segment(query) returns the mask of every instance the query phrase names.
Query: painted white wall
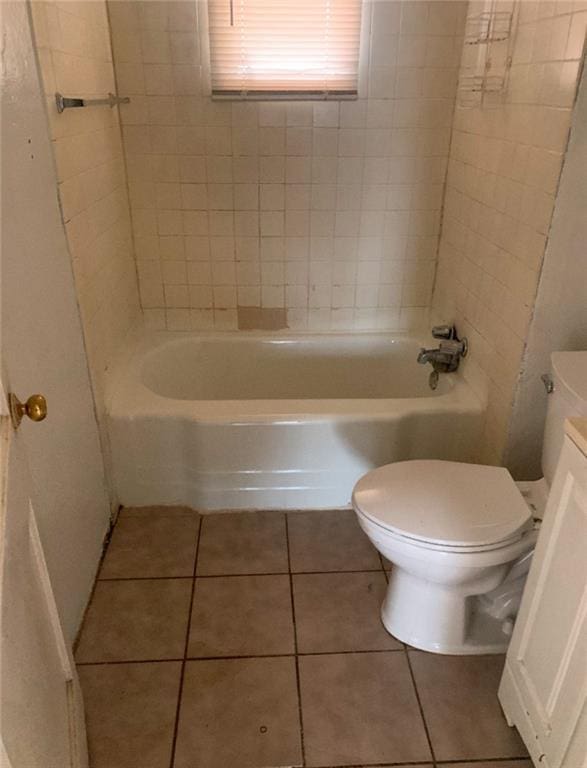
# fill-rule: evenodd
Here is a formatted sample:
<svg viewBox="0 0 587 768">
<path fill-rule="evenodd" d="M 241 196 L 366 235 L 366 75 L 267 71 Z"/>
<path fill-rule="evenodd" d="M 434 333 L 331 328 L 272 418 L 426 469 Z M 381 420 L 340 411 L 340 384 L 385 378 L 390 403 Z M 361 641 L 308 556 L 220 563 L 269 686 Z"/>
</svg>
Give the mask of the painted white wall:
<svg viewBox="0 0 587 768">
<path fill-rule="evenodd" d="M 92 586 L 109 520 L 109 505 L 95 413 L 70 260 L 57 198 L 57 182 L 31 34 L 28 5 L 21 2 L 3 3 L 3 40 L 11 40 L 2 49 L 1 111 L 2 117 L 2 374 L 7 387 L 23 400 L 33 392 L 42 392 L 48 400 L 48 418 L 38 425 L 25 420 L 19 431 L 26 448 L 34 487 L 31 491 L 48 568 L 65 635 L 70 642 L 77 632 Z"/>
<path fill-rule="evenodd" d="M 547 401 L 547 397 L 540 375 L 550 370 L 550 355 L 552 351 L 574 351 L 587 349 L 587 79 L 584 71 L 575 108 L 569 145 L 563 169 L 533 317 L 531 324 L 509 430 L 506 464 L 516 477 L 523 480 L 541 477 L 540 459 Z"/>
</svg>

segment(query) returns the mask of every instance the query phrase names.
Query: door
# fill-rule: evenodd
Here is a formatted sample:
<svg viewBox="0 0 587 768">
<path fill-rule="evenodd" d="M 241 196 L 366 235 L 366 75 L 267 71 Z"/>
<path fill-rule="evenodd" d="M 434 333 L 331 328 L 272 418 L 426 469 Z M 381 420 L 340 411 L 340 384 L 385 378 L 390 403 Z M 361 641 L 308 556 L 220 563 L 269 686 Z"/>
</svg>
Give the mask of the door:
<svg viewBox="0 0 587 768">
<path fill-rule="evenodd" d="M 0 758 L 1 768 L 80 768 L 87 765 L 87 758 L 82 701 L 73 661 L 63 635 L 39 536 L 33 502 L 30 495 L 32 483 L 23 442 L 13 428 L 7 408 L 4 388 L 0 382 L 0 703 L 0 730 L 3 748 Z M 23 423 L 19 429 L 34 429 L 36 425 Z"/>
<path fill-rule="evenodd" d="M 519 730 L 534 761 L 546 768 L 587 768 L 587 458 L 569 438 L 565 438 L 520 611 L 509 648 L 499 694 L 506 716 Z"/>
<path fill-rule="evenodd" d="M 31 33 L 28 2 L 0 2 L 2 32 L 1 61 L 2 175 L 0 393 L 0 766 L 15 768 L 80 768 L 87 764 L 82 700 L 70 650 L 88 600 L 109 522 L 110 509 L 70 259 L 57 198 L 57 180 Z M 48 418 L 37 425 L 25 418 L 16 432 L 10 424 L 5 397 L 10 390 L 23 400 L 36 391 L 48 397 Z M 73 123 L 61 122 L 61 131 L 72 131 Z"/>
<path fill-rule="evenodd" d="M 110 514 L 103 462 L 69 252 L 59 206 L 55 165 L 33 44 L 27 2 L 0 0 L 0 15 L 2 27 L 1 133 L 2 137 L 1 254 L 1 358 L 5 386 L 23 398 L 38 391 L 47 397 L 51 416 L 33 429 L 20 429 L 18 438 L 24 445 L 34 486 L 36 519 L 64 633 L 68 642 L 73 643 L 91 590 Z M 66 114 L 58 125 L 60 133 L 72 134 L 82 116 Z"/>
</svg>

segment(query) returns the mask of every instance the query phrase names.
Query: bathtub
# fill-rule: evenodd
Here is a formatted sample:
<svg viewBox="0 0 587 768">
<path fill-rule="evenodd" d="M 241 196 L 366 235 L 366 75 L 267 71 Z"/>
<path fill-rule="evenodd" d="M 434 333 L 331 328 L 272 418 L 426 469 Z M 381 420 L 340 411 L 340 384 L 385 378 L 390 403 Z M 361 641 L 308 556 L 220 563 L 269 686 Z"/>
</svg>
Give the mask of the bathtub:
<svg viewBox="0 0 587 768">
<path fill-rule="evenodd" d="M 413 458 L 437 458 L 472 461 L 480 432 L 483 407 L 466 383 L 457 375 L 442 375 L 436 392 L 428 386 L 429 367 L 415 363 L 420 344 L 415 338 L 385 333 L 343 335 L 191 334 L 153 333 L 140 340 L 107 380 L 107 414 L 116 489 L 122 505 L 183 504 L 201 510 L 238 509 L 312 509 L 348 507 L 354 484 L 363 473 L 384 463 Z"/>
</svg>

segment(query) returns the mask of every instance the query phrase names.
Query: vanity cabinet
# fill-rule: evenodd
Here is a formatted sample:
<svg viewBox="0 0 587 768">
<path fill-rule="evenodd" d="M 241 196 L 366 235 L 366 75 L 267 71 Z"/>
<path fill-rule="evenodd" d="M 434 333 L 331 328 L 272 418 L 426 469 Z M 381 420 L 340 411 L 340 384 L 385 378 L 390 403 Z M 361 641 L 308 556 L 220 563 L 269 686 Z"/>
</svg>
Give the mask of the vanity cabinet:
<svg viewBox="0 0 587 768">
<path fill-rule="evenodd" d="M 550 494 L 520 610 L 508 651 L 499 691 L 499 698 L 509 724 L 518 729 L 536 766 L 547 768 L 587 768 L 587 457 L 579 445 L 587 448 L 587 438 L 576 443 L 566 435 Z"/>
</svg>

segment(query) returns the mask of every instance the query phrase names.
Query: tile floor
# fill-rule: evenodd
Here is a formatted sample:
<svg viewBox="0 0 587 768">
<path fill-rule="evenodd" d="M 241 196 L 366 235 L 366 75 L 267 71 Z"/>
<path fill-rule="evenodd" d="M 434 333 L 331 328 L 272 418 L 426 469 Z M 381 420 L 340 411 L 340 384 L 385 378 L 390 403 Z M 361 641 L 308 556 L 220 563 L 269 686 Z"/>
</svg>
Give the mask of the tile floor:
<svg viewBox="0 0 587 768">
<path fill-rule="evenodd" d="M 415 768 L 449 765 L 453 768 L 532 768 L 520 739 L 505 723 L 496 696 L 503 661 L 501 657 L 443 657 L 411 650 L 387 634 L 380 624 L 379 609 L 386 585 L 386 572 L 378 555 L 361 532 L 351 511 L 228 513 L 202 517 L 187 509 L 146 508 L 122 510 L 103 562 L 76 652 L 85 699 L 92 768 L 267 768 L 275 766 L 307 766 L 316 768 L 409 765 Z"/>
</svg>

